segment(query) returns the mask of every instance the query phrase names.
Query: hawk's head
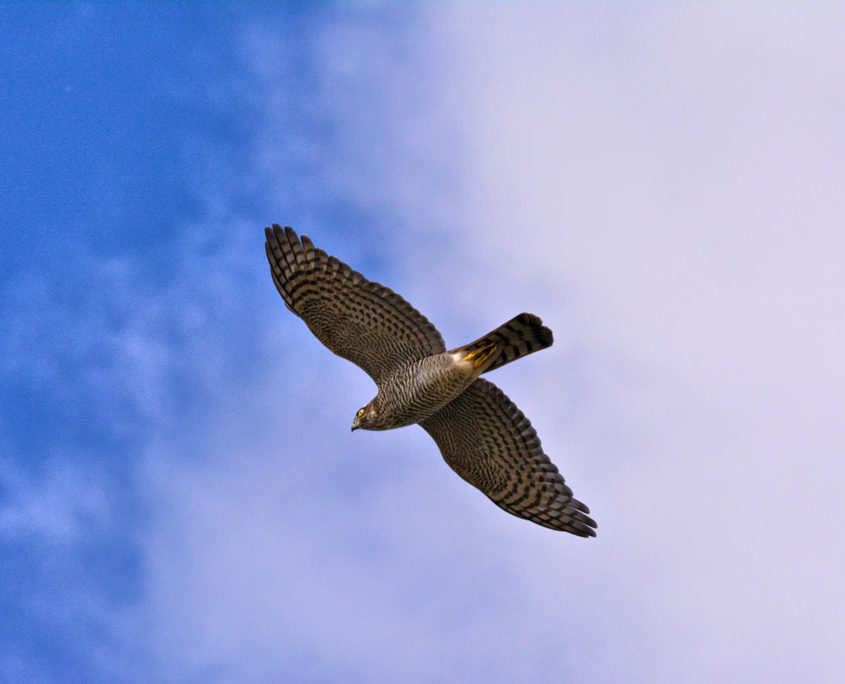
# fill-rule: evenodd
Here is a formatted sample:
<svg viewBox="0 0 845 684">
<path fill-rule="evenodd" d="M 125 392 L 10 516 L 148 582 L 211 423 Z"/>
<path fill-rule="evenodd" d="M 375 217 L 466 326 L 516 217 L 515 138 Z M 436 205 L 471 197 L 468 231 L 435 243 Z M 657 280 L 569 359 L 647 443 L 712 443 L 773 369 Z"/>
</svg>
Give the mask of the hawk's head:
<svg viewBox="0 0 845 684">
<path fill-rule="evenodd" d="M 372 401 L 367 406 L 360 408 L 357 412 L 353 421 L 351 430 L 353 431 L 359 428 L 366 429 L 377 429 L 376 426 L 379 414 Z"/>
</svg>

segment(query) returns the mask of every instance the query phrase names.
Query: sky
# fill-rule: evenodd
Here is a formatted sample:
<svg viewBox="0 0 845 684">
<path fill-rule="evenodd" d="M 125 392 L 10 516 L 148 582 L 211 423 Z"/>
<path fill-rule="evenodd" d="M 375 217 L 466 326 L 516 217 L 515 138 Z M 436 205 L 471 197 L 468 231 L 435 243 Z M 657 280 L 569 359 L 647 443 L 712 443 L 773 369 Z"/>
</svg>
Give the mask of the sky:
<svg viewBox="0 0 845 684">
<path fill-rule="evenodd" d="M 4 3 L 0 9 L 0 340 L 0 679 L 4 682 L 475 682 L 701 683 L 714 681 L 841 682 L 845 676 L 845 549 L 842 538 L 845 437 L 845 66 L 843 5 L 798 1 L 774 3 L 120 3 Z M 277 297 L 264 254 L 263 227 L 274 222 L 291 225 L 323 249 L 404 296 L 438 326 L 449 347 L 470 342 L 523 310 L 538 314 L 555 332 L 555 346 L 490 375 L 530 418 L 550 456 L 599 524 L 597 539 L 579 539 L 507 515 L 448 469 L 428 435 L 417 427 L 378 433 L 348 430 L 355 412 L 376 393 L 364 372 L 327 351 Z"/>
</svg>

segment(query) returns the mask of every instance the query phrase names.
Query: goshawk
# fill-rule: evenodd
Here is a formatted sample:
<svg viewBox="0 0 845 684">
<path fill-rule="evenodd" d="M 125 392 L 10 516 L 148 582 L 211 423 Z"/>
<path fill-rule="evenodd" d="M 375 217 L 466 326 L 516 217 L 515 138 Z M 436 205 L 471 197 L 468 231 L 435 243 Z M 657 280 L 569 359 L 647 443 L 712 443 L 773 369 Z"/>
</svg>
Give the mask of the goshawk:
<svg viewBox="0 0 845 684">
<path fill-rule="evenodd" d="M 383 285 L 368 280 L 344 263 L 314 247 L 309 238 L 275 224 L 266 230 L 266 251 L 275 285 L 287 307 L 302 319 L 321 342 L 334 353 L 355 363 L 368 373 L 378 386 L 377 396 L 357 412 L 352 425 L 354 429 L 385 430 L 418 423 L 434 438 L 448 466 L 509 513 L 552 529 L 566 531 L 582 537 L 595 536 L 596 523 L 588 516 L 589 508 L 575 498 L 557 468 L 543 452 L 539 438 L 526 417 L 497 386 L 478 376 L 553 344 L 552 333 L 535 314 L 522 313 L 476 341 L 447 351 L 439 331 L 404 299 Z"/>
</svg>

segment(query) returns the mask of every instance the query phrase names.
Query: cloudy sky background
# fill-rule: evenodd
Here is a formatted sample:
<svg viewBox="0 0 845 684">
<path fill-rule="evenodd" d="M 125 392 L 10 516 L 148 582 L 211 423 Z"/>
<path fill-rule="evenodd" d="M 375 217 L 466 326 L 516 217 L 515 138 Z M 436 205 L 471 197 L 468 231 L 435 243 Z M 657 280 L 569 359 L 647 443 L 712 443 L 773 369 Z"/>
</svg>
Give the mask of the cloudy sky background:
<svg viewBox="0 0 845 684">
<path fill-rule="evenodd" d="M 0 52 L 0 248 L 0 680 L 16 681 L 490 681 L 585 682 L 840 681 L 845 677 L 845 552 L 842 541 L 845 434 L 845 127 L 845 10 L 836 4 L 443 4 L 319 6 L 5 4 Z M 349 434 L 350 419 L 375 391 L 366 374 L 326 351 L 283 306 L 271 283 L 263 251 L 263 225 L 286 222 L 360 271 L 400 292 L 439 326 L 449 346 L 467 342 L 523 310 L 538 313 L 555 332 L 556 346 L 491 376 L 533 421 L 547 451 L 600 524 L 593 541 L 556 533 L 506 515 L 449 470 L 422 429 Z"/>
</svg>

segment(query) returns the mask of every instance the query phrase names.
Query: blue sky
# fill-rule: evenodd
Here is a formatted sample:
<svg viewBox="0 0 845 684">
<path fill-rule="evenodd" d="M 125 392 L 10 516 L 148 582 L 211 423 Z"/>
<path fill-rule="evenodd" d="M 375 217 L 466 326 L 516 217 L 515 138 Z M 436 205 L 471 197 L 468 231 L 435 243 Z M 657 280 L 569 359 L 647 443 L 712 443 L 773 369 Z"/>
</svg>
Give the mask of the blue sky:
<svg viewBox="0 0 845 684">
<path fill-rule="evenodd" d="M 842 681 L 845 559 L 841 539 L 845 396 L 845 246 L 844 11 L 834 4 L 794 3 L 678 4 L 641 3 L 328 5 L 13 3 L 0 7 L 0 208 L 0 335 L 0 681 L 599 682 Z M 401 293 L 438 326 L 449 346 L 468 342 L 521 311 L 538 313 L 555 332 L 555 346 L 491 376 L 533 421 L 547 451 L 600 524 L 594 541 L 557 534 L 504 514 L 448 469 L 420 428 L 350 435 L 351 417 L 375 392 L 365 373 L 327 352 L 283 305 L 272 284 L 263 251 L 263 226 L 288 223 L 355 268 Z"/>
</svg>

